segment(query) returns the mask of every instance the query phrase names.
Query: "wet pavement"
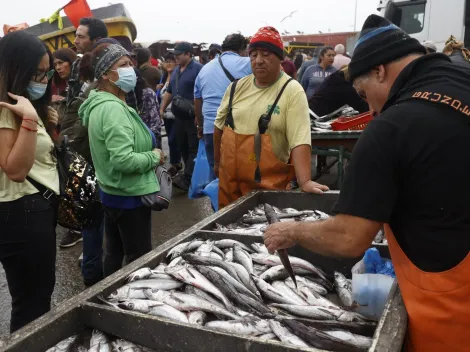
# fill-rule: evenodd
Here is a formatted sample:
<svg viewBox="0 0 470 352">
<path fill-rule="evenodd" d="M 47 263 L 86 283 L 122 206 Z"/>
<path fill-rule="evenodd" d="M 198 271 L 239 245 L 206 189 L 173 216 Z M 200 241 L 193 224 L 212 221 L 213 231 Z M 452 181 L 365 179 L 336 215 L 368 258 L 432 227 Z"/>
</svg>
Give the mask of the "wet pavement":
<svg viewBox="0 0 470 352">
<path fill-rule="evenodd" d="M 189 200 L 187 195 L 181 191 L 174 189 L 174 193 L 170 207 L 167 211 L 161 212 L 153 212 L 152 221 L 152 244 L 154 248 L 177 235 L 213 213 L 209 199 L 205 198 L 194 200 Z M 78 259 L 82 251 L 82 245 L 80 243 L 73 247 L 66 249 L 57 249 L 56 278 L 56 284 L 52 300 L 53 307 L 79 293 L 85 289 L 78 263 Z M 9 325 L 11 310 L 11 298 L 9 294 L 5 273 L 0 265 L 0 339 L 3 339 L 9 335 Z M 58 227 L 57 232 L 57 243 L 59 243 L 65 230 Z"/>
</svg>

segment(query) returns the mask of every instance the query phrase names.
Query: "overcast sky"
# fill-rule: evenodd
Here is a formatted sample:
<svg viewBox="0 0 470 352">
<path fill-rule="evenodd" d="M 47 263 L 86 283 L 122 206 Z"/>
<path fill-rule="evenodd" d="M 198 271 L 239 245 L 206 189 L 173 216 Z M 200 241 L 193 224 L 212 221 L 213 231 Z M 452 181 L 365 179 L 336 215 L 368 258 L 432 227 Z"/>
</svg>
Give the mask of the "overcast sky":
<svg viewBox="0 0 470 352">
<path fill-rule="evenodd" d="M 355 0 L 270 0 L 160 0 L 122 0 L 129 12 L 137 27 L 138 33 L 138 41 L 151 42 L 164 39 L 173 40 L 184 40 L 195 42 L 221 43 L 226 34 L 240 31 L 244 35 L 253 35 L 258 28 L 268 24 L 277 28 L 280 32 L 287 31 L 293 33 L 300 31 L 307 33 L 352 31 L 354 27 Z M 38 23 L 40 18 L 48 17 L 57 9 L 65 5 L 68 0 L 49 0 L 45 1 L 31 0 L 2 0 L 2 7 L 0 11 L 0 25 L 7 24 L 14 25 L 25 21 L 31 26 Z M 357 30 L 360 30 L 364 21 L 369 14 L 375 13 L 379 0 L 357 0 L 358 5 L 357 16 Z M 119 1 L 99 0 L 88 0 L 89 5 L 93 9 Z M 282 18 L 297 10 L 298 11 L 281 23 Z"/>
</svg>

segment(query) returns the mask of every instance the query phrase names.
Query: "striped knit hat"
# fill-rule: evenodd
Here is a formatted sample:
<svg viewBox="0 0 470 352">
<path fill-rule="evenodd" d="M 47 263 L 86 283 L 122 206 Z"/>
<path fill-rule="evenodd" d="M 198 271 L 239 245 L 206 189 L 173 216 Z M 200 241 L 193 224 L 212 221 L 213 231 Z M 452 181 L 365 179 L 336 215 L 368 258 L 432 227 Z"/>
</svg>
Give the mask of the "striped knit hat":
<svg viewBox="0 0 470 352">
<path fill-rule="evenodd" d="M 358 77 L 378 66 L 389 63 L 395 60 L 413 53 L 419 53 L 426 54 L 426 50 L 422 44 L 416 39 L 412 38 L 406 33 L 398 27 L 391 23 L 386 19 L 377 15 L 371 15 L 366 20 L 360 34 L 360 37 L 355 47 L 352 59 L 349 65 L 349 74 L 351 83 Z"/>
<path fill-rule="evenodd" d="M 269 51 L 273 53 L 281 59 L 279 60 L 283 60 L 284 46 L 280 35 L 278 31 L 273 27 L 268 26 L 260 28 L 256 34 L 252 38 L 249 45 L 249 53 L 256 48 L 261 48 Z"/>
</svg>

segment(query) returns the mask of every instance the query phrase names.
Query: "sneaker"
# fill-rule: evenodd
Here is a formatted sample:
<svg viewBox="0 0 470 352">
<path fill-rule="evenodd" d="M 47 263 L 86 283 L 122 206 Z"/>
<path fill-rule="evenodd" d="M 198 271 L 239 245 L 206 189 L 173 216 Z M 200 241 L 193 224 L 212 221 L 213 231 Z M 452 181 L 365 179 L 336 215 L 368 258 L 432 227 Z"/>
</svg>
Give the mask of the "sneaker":
<svg viewBox="0 0 470 352">
<path fill-rule="evenodd" d="M 182 175 L 177 175 L 173 180 L 172 184 L 177 188 L 182 190 L 186 192 L 189 190 L 189 186 L 190 186 L 187 181 L 186 181 Z"/>
<path fill-rule="evenodd" d="M 167 169 L 169 170 L 167 170 L 173 180 L 178 174 L 178 171 L 176 167 L 173 165 L 172 165 Z"/>
<path fill-rule="evenodd" d="M 67 248 L 72 247 L 77 244 L 77 243 L 82 241 L 82 237 L 81 232 L 78 232 L 70 230 L 64 235 L 59 245 L 62 248 Z"/>
<path fill-rule="evenodd" d="M 83 260 L 83 252 L 82 252 L 78 259 L 78 266 L 81 268 Z"/>
</svg>

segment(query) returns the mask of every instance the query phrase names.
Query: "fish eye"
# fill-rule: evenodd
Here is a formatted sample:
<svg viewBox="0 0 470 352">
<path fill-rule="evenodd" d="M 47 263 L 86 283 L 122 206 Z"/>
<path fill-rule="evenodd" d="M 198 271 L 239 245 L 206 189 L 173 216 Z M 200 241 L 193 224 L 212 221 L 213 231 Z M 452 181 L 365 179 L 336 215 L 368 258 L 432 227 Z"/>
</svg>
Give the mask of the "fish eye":
<svg viewBox="0 0 470 352">
<path fill-rule="evenodd" d="M 134 309 L 135 306 L 134 303 L 129 303 L 128 306 L 129 309 Z"/>
</svg>

